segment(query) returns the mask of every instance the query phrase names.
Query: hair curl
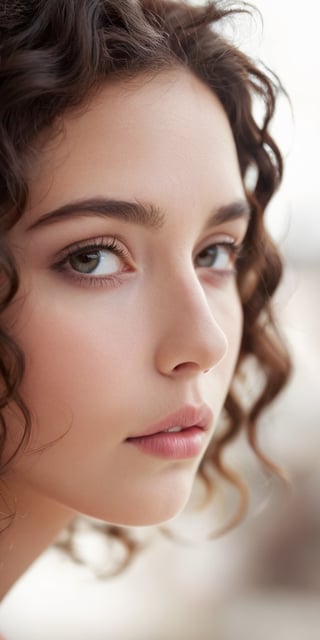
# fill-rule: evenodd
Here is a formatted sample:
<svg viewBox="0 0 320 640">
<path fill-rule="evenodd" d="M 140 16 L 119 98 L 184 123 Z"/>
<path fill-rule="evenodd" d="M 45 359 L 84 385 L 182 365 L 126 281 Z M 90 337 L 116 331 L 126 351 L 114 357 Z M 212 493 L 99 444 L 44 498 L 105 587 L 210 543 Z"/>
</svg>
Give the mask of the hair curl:
<svg viewBox="0 0 320 640">
<path fill-rule="evenodd" d="M 235 378 L 249 359 L 254 359 L 264 378 L 264 387 L 248 408 L 232 384 L 225 404 L 227 426 L 210 447 L 198 471 L 210 489 L 212 482 L 208 468 L 213 466 L 226 478 L 238 486 L 246 503 L 246 495 L 242 481 L 222 462 L 225 448 L 242 430 L 246 430 L 250 443 L 258 457 L 270 469 L 275 468 L 259 449 L 257 442 L 257 421 L 262 411 L 275 397 L 286 383 L 290 370 L 290 361 L 285 347 L 278 333 L 270 304 L 270 300 L 281 278 L 282 264 L 277 250 L 264 227 L 263 218 L 264 212 L 282 178 L 282 161 L 280 153 L 268 130 L 280 85 L 276 77 L 254 63 L 221 34 L 221 26 L 235 14 L 250 12 L 249 4 L 214 1 L 198 7 L 174 0 L 12 0 L 8 3 L 1 0 L 0 5 L 0 266 L 1 273 L 0 312 L 7 308 L 17 292 L 19 281 L 13 259 L 5 242 L 6 233 L 23 214 L 27 204 L 28 190 L 26 168 L 36 151 L 36 142 L 41 134 L 45 136 L 55 130 L 55 126 L 66 112 L 84 104 L 101 85 L 110 79 L 130 79 L 141 74 L 182 66 L 197 76 L 218 96 L 230 122 L 237 150 L 241 174 L 244 184 L 248 170 L 256 170 L 256 182 L 252 189 L 247 188 L 246 193 L 252 208 L 252 214 L 245 242 L 245 251 L 239 265 L 238 284 L 244 312 L 244 329 Z M 28 442 L 31 427 L 29 413 L 19 393 L 19 387 L 24 371 L 23 355 L 4 327 L 0 325 L 0 471 L 4 471 L 12 460 L 2 461 L 7 432 L 3 409 L 10 402 L 14 402 L 21 412 L 25 427 L 19 450 Z M 258 98 L 264 109 L 262 124 L 258 124 L 253 114 L 253 103 Z M 118 536 L 120 529 L 112 527 L 110 533 Z"/>
</svg>

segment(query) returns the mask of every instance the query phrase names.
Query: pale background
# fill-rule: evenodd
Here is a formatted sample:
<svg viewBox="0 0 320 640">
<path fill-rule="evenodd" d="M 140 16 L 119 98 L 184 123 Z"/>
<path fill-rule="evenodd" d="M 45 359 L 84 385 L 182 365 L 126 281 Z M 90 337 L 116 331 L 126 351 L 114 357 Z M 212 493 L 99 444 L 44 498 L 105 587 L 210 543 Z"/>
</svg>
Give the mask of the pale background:
<svg viewBox="0 0 320 640">
<path fill-rule="evenodd" d="M 87 569 L 72 565 L 53 550 L 43 555 L 7 598 L 0 609 L 0 628 L 9 640 L 262 640 L 320 640 L 320 514 L 319 501 L 320 461 L 320 392 L 319 377 L 320 343 L 319 333 L 320 319 L 320 259 L 319 120 L 320 108 L 319 85 L 320 60 L 319 51 L 319 12 L 317 0 L 255 0 L 264 17 L 263 37 L 257 22 L 236 36 L 238 42 L 261 56 L 281 77 L 291 98 L 295 120 L 285 102 L 280 108 L 274 131 L 279 138 L 287 160 L 284 185 L 268 213 L 270 228 L 282 247 L 286 257 L 286 276 L 277 305 L 297 368 L 291 384 L 263 424 L 264 445 L 275 459 L 287 468 L 292 478 L 292 490 L 286 494 L 273 482 L 270 486 L 243 445 L 232 453 L 234 462 L 244 471 L 252 487 L 252 501 L 249 517 L 240 527 L 217 541 L 193 547 L 181 547 L 157 535 L 152 546 L 120 577 L 104 582 L 95 580 Z M 91 548 L 98 548 L 100 541 L 90 539 Z"/>
</svg>

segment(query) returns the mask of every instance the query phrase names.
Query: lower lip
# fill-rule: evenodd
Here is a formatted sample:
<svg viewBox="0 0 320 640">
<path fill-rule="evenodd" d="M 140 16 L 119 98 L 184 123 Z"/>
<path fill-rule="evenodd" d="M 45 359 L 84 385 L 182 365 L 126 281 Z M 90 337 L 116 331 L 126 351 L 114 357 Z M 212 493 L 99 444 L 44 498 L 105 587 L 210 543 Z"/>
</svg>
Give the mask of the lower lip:
<svg viewBox="0 0 320 640">
<path fill-rule="evenodd" d="M 143 452 L 150 455 L 158 457 L 178 460 L 179 459 L 185 459 L 195 457 L 199 455 L 203 449 L 205 434 L 203 429 L 197 426 L 188 428 L 179 432 L 160 432 L 153 435 L 133 438 L 128 439 L 127 442 L 134 445 Z"/>
</svg>

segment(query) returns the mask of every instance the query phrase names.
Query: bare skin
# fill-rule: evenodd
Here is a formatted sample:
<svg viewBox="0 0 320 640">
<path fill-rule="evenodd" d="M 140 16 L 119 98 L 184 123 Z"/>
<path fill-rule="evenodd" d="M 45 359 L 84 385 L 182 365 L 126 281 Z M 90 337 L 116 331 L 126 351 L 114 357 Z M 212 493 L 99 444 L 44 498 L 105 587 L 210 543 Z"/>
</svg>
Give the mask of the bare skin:
<svg viewBox="0 0 320 640">
<path fill-rule="evenodd" d="M 148 525 L 166 521 L 181 511 L 188 500 L 198 466 L 213 435 L 230 383 L 237 359 L 242 331 L 242 313 L 235 278 L 235 252 L 230 245 L 240 246 L 249 223 L 233 137 L 225 113 L 215 96 L 200 81 L 180 69 L 129 84 L 106 85 L 82 113 L 66 115 L 63 134 L 45 146 L 30 177 L 30 201 L 26 213 L 10 233 L 9 240 L 21 270 L 21 294 L 7 314 L 7 322 L 26 355 L 27 368 L 22 390 L 31 411 L 33 435 L 28 449 L 16 461 L 5 481 L 16 504 L 16 516 L 10 528 L 0 538 L 2 596 L 78 511 L 121 525 Z M 213 415 L 198 454 L 180 461 L 146 455 L 128 443 L 128 439 L 185 406 L 209 408 Z M 97 198 L 143 203 L 148 211 L 143 222 L 87 211 L 51 215 L 53 210 L 82 199 Z M 10 407 L 7 416 L 12 434 L 20 434 L 19 421 Z M 95 263 L 90 273 L 81 271 L 89 257 Z M 16 444 L 13 435 L 7 451 Z"/>
</svg>

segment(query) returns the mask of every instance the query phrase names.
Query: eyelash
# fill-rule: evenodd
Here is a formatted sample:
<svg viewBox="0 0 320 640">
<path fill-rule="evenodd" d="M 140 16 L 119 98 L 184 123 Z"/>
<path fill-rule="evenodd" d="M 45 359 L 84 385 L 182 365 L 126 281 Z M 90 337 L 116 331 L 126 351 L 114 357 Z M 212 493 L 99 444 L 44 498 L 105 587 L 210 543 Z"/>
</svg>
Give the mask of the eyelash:
<svg viewBox="0 0 320 640">
<path fill-rule="evenodd" d="M 197 255 L 198 257 L 202 252 L 206 252 L 212 248 L 223 248 L 227 250 L 230 260 L 231 258 L 232 269 L 210 269 L 210 267 L 206 267 L 212 272 L 212 276 L 223 278 L 233 275 L 237 272 L 237 265 L 242 253 L 243 247 L 243 242 L 237 243 L 233 240 L 227 241 L 226 240 L 212 243 L 204 247 Z"/>
<path fill-rule="evenodd" d="M 120 258 L 128 264 L 129 260 L 129 253 L 119 243 L 117 239 L 113 237 L 108 239 L 104 238 L 99 238 L 83 243 L 76 243 L 66 248 L 63 252 L 60 258 L 52 267 L 55 271 L 62 273 L 67 273 L 72 280 L 90 287 L 115 287 L 121 283 L 121 276 L 129 269 L 125 269 L 119 273 L 106 275 L 107 276 L 82 275 L 74 270 L 68 265 L 70 259 L 78 254 L 83 254 L 92 252 L 109 251 Z M 229 277 L 237 272 L 237 262 L 241 256 L 241 252 L 243 248 L 243 243 L 238 244 L 233 240 L 227 241 L 226 240 L 210 244 L 197 253 L 197 258 L 202 253 L 214 248 L 222 248 L 226 249 L 231 259 L 232 269 L 215 269 L 208 267 L 198 267 L 204 269 L 208 269 L 214 277 L 223 278 Z"/>
<path fill-rule="evenodd" d="M 121 281 L 120 274 L 111 274 L 107 276 L 82 275 L 74 271 L 67 269 L 67 265 L 71 258 L 77 254 L 104 251 L 108 251 L 128 262 L 129 258 L 129 254 L 118 242 L 116 238 L 112 238 L 108 239 L 104 238 L 97 238 L 83 244 L 79 242 L 68 247 L 63 251 L 62 256 L 53 266 L 53 269 L 61 273 L 67 273 L 70 278 L 78 283 L 93 287 L 102 286 L 108 287 L 117 286 Z M 125 272 L 125 269 L 121 274 Z"/>
</svg>

